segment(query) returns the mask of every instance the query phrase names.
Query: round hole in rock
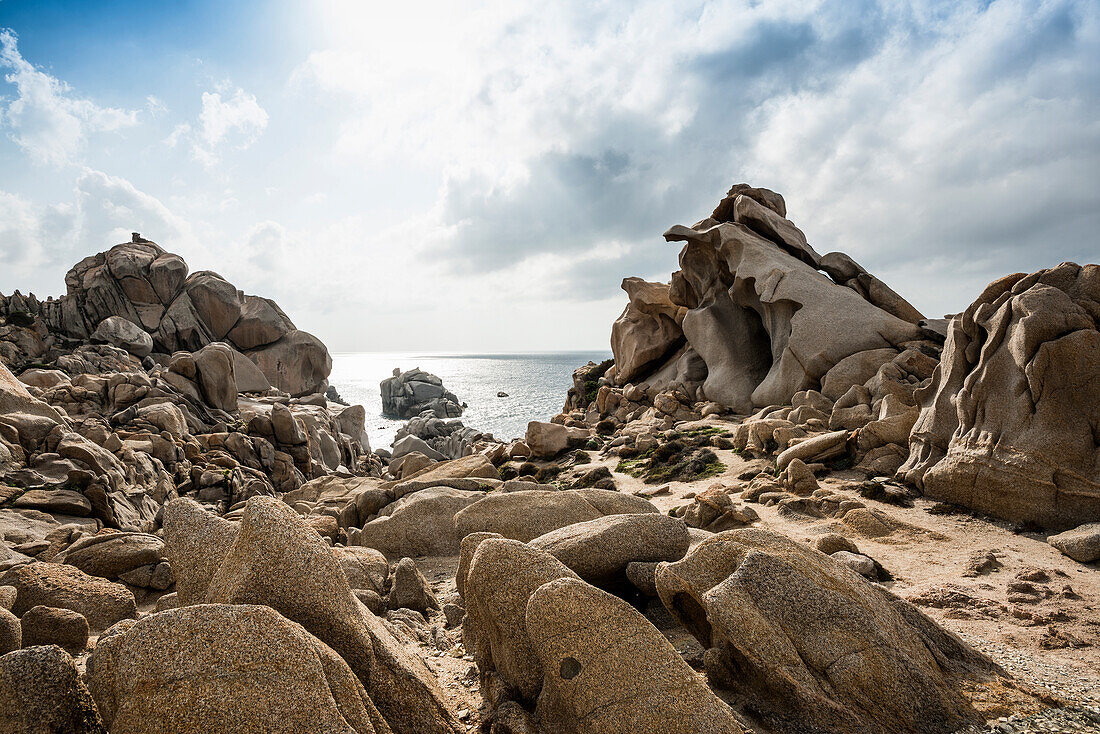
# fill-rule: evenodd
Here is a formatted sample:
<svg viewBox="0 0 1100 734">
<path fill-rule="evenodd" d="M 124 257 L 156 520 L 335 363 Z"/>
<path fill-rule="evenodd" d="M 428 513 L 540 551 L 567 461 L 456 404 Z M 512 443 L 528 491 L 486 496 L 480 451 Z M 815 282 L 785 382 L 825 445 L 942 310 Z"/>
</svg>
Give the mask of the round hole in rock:
<svg viewBox="0 0 1100 734">
<path fill-rule="evenodd" d="M 562 660 L 560 667 L 560 675 L 562 679 L 570 680 L 576 677 L 581 672 L 581 664 L 574 657 L 567 657 Z"/>
</svg>

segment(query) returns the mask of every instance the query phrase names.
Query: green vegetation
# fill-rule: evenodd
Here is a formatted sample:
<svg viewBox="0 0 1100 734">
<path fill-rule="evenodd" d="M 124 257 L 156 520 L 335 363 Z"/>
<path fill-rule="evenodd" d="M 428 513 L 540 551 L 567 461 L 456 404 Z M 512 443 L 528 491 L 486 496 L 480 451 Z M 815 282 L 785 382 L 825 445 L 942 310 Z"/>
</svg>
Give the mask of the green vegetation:
<svg viewBox="0 0 1100 734">
<path fill-rule="evenodd" d="M 646 483 L 653 484 L 674 481 L 690 482 L 719 475 L 727 468 L 710 449 L 688 446 L 675 440 L 661 445 L 638 456 L 621 460 L 617 466 L 616 471 L 644 479 Z"/>
</svg>

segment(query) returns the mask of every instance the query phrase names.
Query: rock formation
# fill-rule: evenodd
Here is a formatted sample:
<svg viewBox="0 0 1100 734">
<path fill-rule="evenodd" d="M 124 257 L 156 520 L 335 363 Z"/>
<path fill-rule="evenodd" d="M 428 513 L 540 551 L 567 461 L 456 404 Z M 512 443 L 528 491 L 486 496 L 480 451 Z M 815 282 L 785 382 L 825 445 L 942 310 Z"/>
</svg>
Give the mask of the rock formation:
<svg viewBox="0 0 1100 734">
<path fill-rule="evenodd" d="M 922 408 L 911 435 L 909 457 L 899 474 L 931 496 L 1012 520 L 1060 529 L 1100 519 L 1100 330 L 1100 266 L 1067 263 L 1028 275 L 1014 274 L 991 283 L 967 310 L 951 321 L 942 360 L 932 385 L 918 393 Z"/>
<path fill-rule="evenodd" d="M 437 418 L 456 418 L 461 416 L 463 408 L 456 396 L 444 388 L 440 378 L 417 368 L 403 372 L 395 367 L 392 377 L 382 380 L 381 387 L 383 415 L 399 418 L 413 418 L 429 410 Z"/>
<path fill-rule="evenodd" d="M 871 734 L 952 734 L 1015 711 L 1071 710 L 1059 691 L 1038 693 L 932 620 L 944 618 L 985 635 L 1042 636 L 1038 649 L 1068 648 L 1089 663 L 1097 621 L 1088 601 L 1100 588 L 1082 565 L 1100 558 L 1097 475 L 1099 269 L 1069 265 L 998 281 L 948 326 L 929 320 L 843 253 L 817 254 L 776 193 L 740 184 L 697 226 L 670 228 L 665 237 L 684 244 L 669 285 L 626 278 L 629 304 L 612 327 L 613 360 L 576 369 L 564 411 L 505 444 L 456 420 L 463 407 L 433 374 L 397 371 L 380 385 L 385 412 L 408 420 L 390 450 L 370 451 L 363 406 L 345 406 L 327 384 L 329 352 L 267 299 L 243 295 L 211 271 L 189 274 L 183 260 L 140 238 L 77 264 L 61 300 L 0 296 L 0 731 L 343 732 L 361 734 L 617 734 Z M 1043 538 L 969 516 L 961 522 L 932 498 L 1066 531 Z M 987 544 L 952 573 L 950 560 L 977 540 Z M 952 575 L 952 584 L 915 587 L 913 581 Z"/>
<path fill-rule="evenodd" d="M 40 317 L 47 330 L 57 338 L 108 343 L 141 358 L 153 353 L 194 352 L 213 342 L 225 342 L 246 355 L 259 368 L 271 385 L 294 396 L 325 392 L 332 359 L 323 344 L 313 336 L 299 330 L 272 300 L 244 294 L 215 273 L 206 270 L 189 274 L 185 261 L 135 233 L 132 241 L 80 261 L 65 276 L 67 295 L 41 302 L 32 296 L 0 296 L 0 315 L 26 319 Z"/>
</svg>

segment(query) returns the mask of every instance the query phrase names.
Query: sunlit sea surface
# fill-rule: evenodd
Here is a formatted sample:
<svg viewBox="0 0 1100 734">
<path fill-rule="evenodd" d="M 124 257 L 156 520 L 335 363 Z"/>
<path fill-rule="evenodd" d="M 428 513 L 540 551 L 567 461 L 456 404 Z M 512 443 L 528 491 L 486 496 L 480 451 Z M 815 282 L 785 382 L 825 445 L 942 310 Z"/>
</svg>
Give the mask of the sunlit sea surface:
<svg viewBox="0 0 1100 734">
<path fill-rule="evenodd" d="M 600 362 L 611 357 L 610 351 L 510 354 L 470 354 L 346 353 L 334 354 L 330 382 L 346 402 L 364 405 L 367 415 L 366 424 L 372 448 L 388 448 L 402 422 L 381 417 L 380 382 L 391 375 L 395 366 L 404 371 L 416 367 L 439 376 L 447 388 L 468 405 L 461 419 L 466 426 L 493 433 L 496 438 L 506 440 L 524 435 L 529 420 L 547 420 L 562 409 L 571 382 L 573 369 L 590 361 Z M 497 397 L 498 392 L 508 393 L 508 397 Z"/>
</svg>

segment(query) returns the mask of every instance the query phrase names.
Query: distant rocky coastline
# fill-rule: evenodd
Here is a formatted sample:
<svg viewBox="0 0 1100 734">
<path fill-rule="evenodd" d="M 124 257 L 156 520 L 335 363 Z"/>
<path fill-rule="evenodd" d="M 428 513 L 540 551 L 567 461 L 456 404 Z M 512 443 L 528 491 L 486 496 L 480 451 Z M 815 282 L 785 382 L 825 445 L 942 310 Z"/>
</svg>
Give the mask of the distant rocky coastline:
<svg viewBox="0 0 1100 734">
<path fill-rule="evenodd" d="M 405 420 L 390 449 L 368 445 L 363 406 L 345 406 L 331 384 L 329 351 L 268 299 L 243 293 L 212 271 L 190 273 L 185 261 L 140 236 L 75 264 L 60 298 L 0 294 L 0 730 L 15 732 L 355 732 L 359 734 L 576 734 L 716 732 L 949 734 L 954 732 L 1075 730 L 1100 720 L 1100 610 L 1100 266 L 1067 264 L 995 280 L 960 315 L 932 320 L 844 253 L 819 254 L 790 219 L 782 195 L 738 183 L 705 220 L 664 233 L 681 251 L 668 284 L 625 278 L 628 304 L 611 327 L 612 360 L 578 367 L 560 415 L 530 422 L 525 437 L 506 442 L 461 423 L 464 405 L 434 374 L 398 369 L 380 385 L 384 415 Z"/>
</svg>

